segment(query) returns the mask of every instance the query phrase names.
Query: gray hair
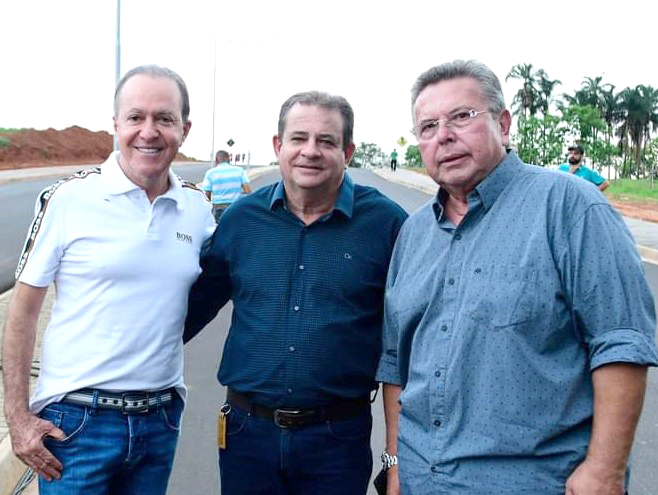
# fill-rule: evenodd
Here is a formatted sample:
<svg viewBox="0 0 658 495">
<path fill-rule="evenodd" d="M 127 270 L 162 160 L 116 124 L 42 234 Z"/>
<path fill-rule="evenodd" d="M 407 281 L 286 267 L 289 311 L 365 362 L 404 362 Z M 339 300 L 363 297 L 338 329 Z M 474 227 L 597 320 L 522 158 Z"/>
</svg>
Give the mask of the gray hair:
<svg viewBox="0 0 658 495">
<path fill-rule="evenodd" d="M 281 107 L 278 123 L 278 135 L 282 139 L 285 129 L 287 116 L 291 108 L 296 104 L 316 106 L 329 110 L 335 110 L 339 112 L 342 117 L 343 123 L 343 151 L 353 143 L 354 113 L 352 108 L 348 101 L 342 96 L 336 96 L 325 92 L 313 91 L 309 91 L 296 94 L 288 98 Z"/>
<path fill-rule="evenodd" d="M 422 73 L 416 80 L 411 90 L 412 96 L 412 116 L 415 122 L 415 103 L 420 93 L 428 86 L 445 80 L 449 80 L 464 77 L 475 79 L 479 83 L 488 103 L 488 110 L 493 114 L 500 114 L 505 108 L 504 97 L 499 79 L 491 69 L 481 62 L 474 60 L 455 60 L 431 68 Z"/>
<path fill-rule="evenodd" d="M 118 83 L 115 91 L 114 100 L 114 116 L 117 117 L 119 112 L 119 106 L 120 94 L 126 82 L 135 75 L 147 75 L 155 78 L 160 77 L 167 78 L 173 80 L 177 85 L 181 95 L 182 107 L 182 121 L 186 123 L 189 119 L 190 109 L 189 94 L 185 83 L 181 77 L 174 71 L 165 67 L 154 65 L 143 65 L 134 68 L 127 72 Z"/>
</svg>

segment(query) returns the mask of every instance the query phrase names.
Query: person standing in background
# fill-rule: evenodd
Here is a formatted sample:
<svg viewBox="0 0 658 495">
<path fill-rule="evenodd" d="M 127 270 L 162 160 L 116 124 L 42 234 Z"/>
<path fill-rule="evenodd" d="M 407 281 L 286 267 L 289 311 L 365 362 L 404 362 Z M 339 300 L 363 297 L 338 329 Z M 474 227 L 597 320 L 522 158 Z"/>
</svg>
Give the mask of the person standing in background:
<svg viewBox="0 0 658 495">
<path fill-rule="evenodd" d="M 216 166 L 208 170 L 205 174 L 201 186 L 207 195 L 208 199 L 212 201 L 213 215 L 218 223 L 223 211 L 227 208 L 236 200 L 242 196 L 251 193 L 251 188 L 248 176 L 243 168 L 235 165 L 230 165 L 230 156 L 228 152 L 221 150 L 216 153 L 215 162 Z"/>
<path fill-rule="evenodd" d="M 568 163 L 563 164 L 558 167 L 558 170 L 570 173 L 587 181 L 592 183 L 602 192 L 609 187 L 610 183 L 594 170 L 584 165 L 583 161 L 584 153 L 584 148 L 580 145 L 573 145 L 568 148 Z"/>
</svg>

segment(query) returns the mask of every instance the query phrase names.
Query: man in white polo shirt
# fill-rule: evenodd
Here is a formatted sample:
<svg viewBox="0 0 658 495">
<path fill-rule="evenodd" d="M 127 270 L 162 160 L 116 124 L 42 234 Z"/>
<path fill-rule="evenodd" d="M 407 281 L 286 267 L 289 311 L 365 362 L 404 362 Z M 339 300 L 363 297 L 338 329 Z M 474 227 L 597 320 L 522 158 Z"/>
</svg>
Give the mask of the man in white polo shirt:
<svg viewBox="0 0 658 495">
<path fill-rule="evenodd" d="M 188 93 L 184 82 L 174 71 L 158 66 L 140 66 L 127 73 L 117 87 L 114 104 L 114 126 L 120 148 L 101 167 L 86 170 L 61 181 L 42 192 L 16 274 L 17 279 L 5 326 L 3 353 L 6 416 L 15 454 L 40 475 L 40 494 L 164 494 L 173 462 L 184 398 L 182 325 L 186 314 L 188 290 L 200 272 L 198 257 L 203 243 L 215 229 L 209 203 L 200 190 L 176 177 L 169 167 L 190 129 Z M 41 372 L 35 392 L 28 405 L 28 379 L 39 313 L 48 286 L 55 283 L 56 299 L 42 345 Z"/>
<path fill-rule="evenodd" d="M 230 154 L 224 150 L 221 150 L 216 153 L 215 160 L 216 166 L 208 170 L 205 174 L 201 187 L 212 202 L 214 219 L 218 222 L 224 210 L 243 195 L 249 194 L 251 190 L 249 178 L 243 168 L 236 166 L 230 164 Z"/>
</svg>

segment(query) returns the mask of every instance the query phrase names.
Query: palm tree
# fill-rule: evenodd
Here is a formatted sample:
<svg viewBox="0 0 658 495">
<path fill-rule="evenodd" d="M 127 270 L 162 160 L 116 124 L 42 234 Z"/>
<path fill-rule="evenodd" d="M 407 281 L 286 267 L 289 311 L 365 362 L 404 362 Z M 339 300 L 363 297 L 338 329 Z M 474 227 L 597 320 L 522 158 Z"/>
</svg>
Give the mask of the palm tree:
<svg viewBox="0 0 658 495">
<path fill-rule="evenodd" d="M 610 84 L 606 84 L 606 88 L 601 91 L 601 115 L 605 122 L 607 127 L 606 136 L 606 143 L 612 143 L 613 139 L 613 133 L 614 125 L 620 122 L 623 113 L 620 104 L 620 96 L 614 92 L 615 86 Z M 610 156 L 607 157 L 608 171 L 608 177 L 611 178 L 610 171 L 611 161 Z M 615 167 L 615 178 L 617 170 Z"/>
<path fill-rule="evenodd" d="M 539 106 L 545 116 L 549 113 L 549 106 L 553 101 L 552 94 L 555 86 L 562 84 L 560 80 L 553 80 L 549 79 L 548 75 L 543 69 L 539 69 L 534 76 L 539 88 Z"/>
<path fill-rule="evenodd" d="M 650 86 L 639 85 L 634 88 L 626 88 L 619 95 L 622 114 L 620 133 L 622 143 L 630 140 L 633 149 L 629 150 L 633 156 L 636 173 L 641 174 L 642 156 L 646 143 L 651 139 L 651 132 L 658 130 L 658 90 Z"/>
<path fill-rule="evenodd" d="M 512 100 L 512 107 L 514 110 L 514 114 L 519 116 L 524 119 L 528 116 L 534 116 L 539 107 L 539 91 L 535 85 L 536 82 L 532 64 L 516 64 L 510 71 L 504 80 L 517 79 L 522 81 L 522 86 Z"/>
<path fill-rule="evenodd" d="M 615 86 L 610 84 L 605 84 L 606 88 L 601 91 L 601 106 L 600 108 L 602 117 L 605 121 L 608 129 L 607 136 L 609 141 L 611 141 L 613 136 L 613 128 L 614 124 L 620 121 L 622 113 L 619 94 L 614 93 Z"/>
<path fill-rule="evenodd" d="M 585 77 L 581 84 L 581 89 L 585 95 L 588 104 L 596 108 L 600 109 L 601 105 L 601 96 L 604 86 L 610 86 L 608 85 L 602 85 L 601 82 L 604 76 L 597 76 L 593 78 L 591 77 Z"/>
<path fill-rule="evenodd" d="M 607 83 L 601 84 L 603 76 L 597 76 L 595 77 L 586 77 L 581 84 L 581 91 L 583 94 L 583 98 L 586 103 L 596 108 L 600 111 L 602 117 L 608 122 L 605 115 L 608 110 L 608 105 L 606 92 L 615 87 Z"/>
</svg>

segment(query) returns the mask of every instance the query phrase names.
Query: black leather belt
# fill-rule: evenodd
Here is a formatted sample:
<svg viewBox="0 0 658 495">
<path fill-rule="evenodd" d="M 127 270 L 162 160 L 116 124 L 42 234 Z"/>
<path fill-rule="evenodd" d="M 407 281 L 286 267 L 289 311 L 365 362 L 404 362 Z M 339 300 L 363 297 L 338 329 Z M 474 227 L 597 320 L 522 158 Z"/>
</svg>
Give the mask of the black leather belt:
<svg viewBox="0 0 658 495">
<path fill-rule="evenodd" d="M 308 409 L 284 408 L 272 409 L 255 403 L 246 395 L 229 388 L 227 394 L 227 402 L 258 417 L 272 420 L 278 427 L 290 429 L 299 428 L 309 425 L 321 423 L 325 421 L 337 420 L 364 414 L 370 410 L 370 402 L 368 397 L 341 400 L 323 407 Z"/>
<path fill-rule="evenodd" d="M 108 409 L 120 411 L 125 414 L 142 414 L 159 409 L 159 408 L 172 402 L 174 399 L 176 392 L 174 388 L 151 392 L 140 391 L 110 392 L 86 388 L 66 394 L 62 400 L 62 402 L 88 407 L 96 407 L 100 409 Z M 94 404 L 94 396 L 97 391 L 99 396 Z"/>
</svg>

